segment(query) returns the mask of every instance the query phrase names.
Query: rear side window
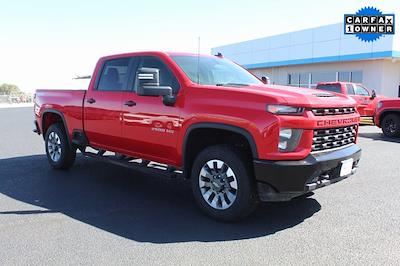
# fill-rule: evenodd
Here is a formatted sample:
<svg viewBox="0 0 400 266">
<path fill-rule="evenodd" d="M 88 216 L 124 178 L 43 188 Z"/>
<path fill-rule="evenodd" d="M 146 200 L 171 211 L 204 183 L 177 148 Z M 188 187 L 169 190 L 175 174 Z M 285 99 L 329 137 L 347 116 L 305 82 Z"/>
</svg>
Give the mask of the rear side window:
<svg viewBox="0 0 400 266">
<path fill-rule="evenodd" d="M 145 67 L 150 68 L 155 68 L 159 69 L 159 76 L 160 74 L 159 80 L 160 86 L 168 86 L 172 88 L 174 94 L 178 93 L 180 88 L 179 84 L 176 78 L 166 64 L 162 62 L 159 58 L 152 56 L 143 56 L 139 68 Z"/>
<path fill-rule="evenodd" d="M 341 85 L 339 84 L 325 84 L 323 85 L 319 85 L 315 88 L 318 89 L 326 91 L 334 92 L 338 93 L 342 93 L 341 89 Z"/>
<path fill-rule="evenodd" d="M 359 85 L 355 85 L 355 93 L 356 95 L 365 96 L 369 96 L 369 92 L 363 87 Z"/>
<path fill-rule="evenodd" d="M 97 88 L 97 90 L 102 91 L 122 91 L 127 90 L 128 74 L 128 70 L 129 66 L 130 58 L 123 58 L 119 59 L 108 60 L 104 63 L 102 71 Z"/>
<path fill-rule="evenodd" d="M 347 94 L 352 95 L 354 95 L 355 94 L 354 89 L 352 84 L 346 84 L 346 88 Z"/>
</svg>

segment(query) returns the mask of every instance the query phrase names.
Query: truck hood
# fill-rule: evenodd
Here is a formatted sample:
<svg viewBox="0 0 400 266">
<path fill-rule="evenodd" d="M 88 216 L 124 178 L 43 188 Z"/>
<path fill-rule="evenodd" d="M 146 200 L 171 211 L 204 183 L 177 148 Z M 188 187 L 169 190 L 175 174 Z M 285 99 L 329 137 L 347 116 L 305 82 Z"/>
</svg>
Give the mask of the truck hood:
<svg viewBox="0 0 400 266">
<path fill-rule="evenodd" d="M 247 87 L 241 87 L 247 90 L 248 93 L 253 93 L 262 96 L 275 99 L 277 103 L 284 104 L 292 106 L 305 107 L 354 107 L 356 104 L 355 100 L 345 95 L 327 92 L 319 90 L 304 88 L 287 86 L 275 85 L 266 85 L 251 85 Z"/>
</svg>

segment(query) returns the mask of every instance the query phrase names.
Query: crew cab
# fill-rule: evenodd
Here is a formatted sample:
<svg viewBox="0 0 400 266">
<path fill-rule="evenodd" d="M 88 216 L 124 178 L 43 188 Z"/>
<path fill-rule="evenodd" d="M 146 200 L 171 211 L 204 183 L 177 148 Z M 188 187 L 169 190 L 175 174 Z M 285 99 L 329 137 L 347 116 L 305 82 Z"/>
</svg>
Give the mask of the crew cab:
<svg viewBox="0 0 400 266">
<path fill-rule="evenodd" d="M 363 121 L 367 121 L 372 119 L 378 102 L 386 97 L 380 95 L 376 95 L 375 90 L 370 90 L 363 85 L 358 83 L 342 82 L 322 82 L 317 84 L 316 89 L 338 93 L 344 94 L 349 96 L 355 100 L 357 104 L 356 106 L 359 113 Z"/>
<path fill-rule="evenodd" d="M 53 168 L 66 169 L 72 165 L 78 150 L 84 155 L 108 162 L 131 167 L 137 170 L 173 177 L 180 176 L 190 179 L 194 197 L 201 210 L 213 218 L 225 221 L 234 221 L 245 217 L 253 211 L 259 201 L 287 201 L 346 178 L 356 171 L 362 150 L 356 144 L 359 120 L 359 115 L 355 109 L 355 101 L 346 96 L 308 89 L 293 91 L 290 87 L 265 84 L 246 70 L 222 56 L 158 52 L 137 52 L 103 57 L 97 63 L 87 90 L 37 90 L 34 102 L 35 132 L 43 135 L 48 161 Z"/>
<path fill-rule="evenodd" d="M 400 99 L 386 99 L 380 101 L 377 105 L 377 109 L 375 113 L 374 120 L 375 125 L 381 128 L 384 135 L 391 137 L 400 137 Z"/>
</svg>

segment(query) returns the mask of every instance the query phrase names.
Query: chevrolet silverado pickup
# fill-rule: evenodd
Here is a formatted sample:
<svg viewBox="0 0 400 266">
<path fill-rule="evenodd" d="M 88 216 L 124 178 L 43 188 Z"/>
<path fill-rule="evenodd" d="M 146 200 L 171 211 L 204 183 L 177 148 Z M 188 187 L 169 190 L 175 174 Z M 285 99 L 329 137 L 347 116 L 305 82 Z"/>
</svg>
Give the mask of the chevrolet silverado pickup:
<svg viewBox="0 0 400 266">
<path fill-rule="evenodd" d="M 373 118 L 377 105 L 379 101 L 386 97 L 382 95 L 376 95 L 375 91 L 367 88 L 363 85 L 358 83 L 344 82 L 322 82 L 317 84 L 316 89 L 337 93 L 341 93 L 347 95 L 355 100 L 357 104 L 356 107 L 361 117 L 361 123 L 372 123 Z"/>
<path fill-rule="evenodd" d="M 377 104 L 377 108 L 375 113 L 374 120 L 375 125 L 381 128 L 384 135 L 391 137 L 400 137 L 400 99 L 387 99 L 381 101 Z"/>
<path fill-rule="evenodd" d="M 131 167 L 137 170 L 168 176 L 181 176 L 190 180 L 194 198 L 202 211 L 216 219 L 226 221 L 238 220 L 247 216 L 253 211 L 259 201 L 287 201 L 346 178 L 354 173 L 360 160 L 361 150 L 356 144 L 358 131 L 359 115 L 355 108 L 356 102 L 347 96 L 309 89 L 294 90 L 290 87 L 265 84 L 243 68 L 220 55 L 216 56 L 179 53 L 151 52 L 139 52 L 102 57 L 97 63 L 87 90 L 37 90 L 34 102 L 35 132 L 43 135 L 48 161 L 53 168 L 66 169 L 73 164 L 78 149 L 84 156 L 90 156 L 103 161 Z"/>
</svg>

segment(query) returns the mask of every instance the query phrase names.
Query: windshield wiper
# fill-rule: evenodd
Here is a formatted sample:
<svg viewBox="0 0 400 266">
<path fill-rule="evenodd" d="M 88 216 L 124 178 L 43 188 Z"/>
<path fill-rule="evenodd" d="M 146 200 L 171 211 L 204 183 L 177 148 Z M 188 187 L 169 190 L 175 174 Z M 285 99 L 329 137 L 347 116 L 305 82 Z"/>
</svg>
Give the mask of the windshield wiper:
<svg viewBox="0 0 400 266">
<path fill-rule="evenodd" d="M 249 84 L 233 83 L 220 83 L 216 84 L 216 86 L 249 86 Z"/>
</svg>

